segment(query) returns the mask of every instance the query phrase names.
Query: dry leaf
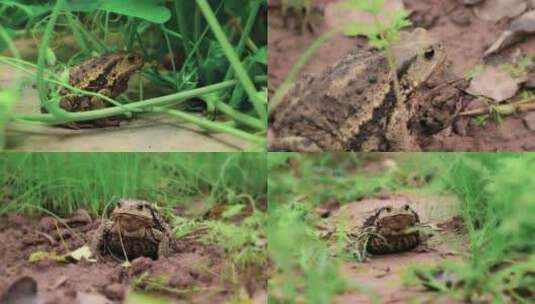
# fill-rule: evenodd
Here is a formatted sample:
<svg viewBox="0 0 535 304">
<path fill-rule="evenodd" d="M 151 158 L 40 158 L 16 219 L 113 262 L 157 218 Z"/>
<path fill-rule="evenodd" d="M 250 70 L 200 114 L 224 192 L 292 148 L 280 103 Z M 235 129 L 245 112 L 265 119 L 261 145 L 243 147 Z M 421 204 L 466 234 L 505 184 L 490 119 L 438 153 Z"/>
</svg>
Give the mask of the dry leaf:
<svg viewBox="0 0 535 304">
<path fill-rule="evenodd" d="M 96 260 L 91 258 L 92 256 L 89 246 L 85 245 L 65 255 L 65 257 L 68 261 L 70 259 L 75 261 L 79 261 L 83 258 L 84 258 L 88 261 L 92 262 L 96 262 Z"/>
<path fill-rule="evenodd" d="M 64 256 L 60 255 L 58 255 L 54 252 L 39 251 L 35 251 L 29 256 L 28 261 L 28 262 L 32 263 L 36 263 L 41 261 L 44 260 L 51 260 L 59 262 L 64 262 L 66 261 Z"/>
<path fill-rule="evenodd" d="M 505 30 L 497 40 L 485 51 L 484 56 L 488 56 L 489 55 L 497 52 L 523 39 L 526 35 L 535 33 L 535 10 L 527 12 L 511 22 L 507 30 Z"/>
<path fill-rule="evenodd" d="M 474 12 L 479 18 L 484 20 L 496 22 L 504 18 L 513 18 L 523 13 L 526 9 L 527 5 L 525 0 L 491 0 L 483 2 L 481 5 L 474 7 Z"/>
<path fill-rule="evenodd" d="M 535 112 L 531 112 L 527 114 L 523 117 L 523 119 L 524 123 L 529 130 L 534 131 L 535 131 Z"/>
<path fill-rule="evenodd" d="M 467 91 L 469 94 L 477 96 L 484 96 L 492 99 L 497 102 L 500 102 L 509 99 L 515 95 L 518 89 L 518 82 L 507 73 L 495 67 L 486 67 L 471 80 L 470 85 Z"/>
</svg>

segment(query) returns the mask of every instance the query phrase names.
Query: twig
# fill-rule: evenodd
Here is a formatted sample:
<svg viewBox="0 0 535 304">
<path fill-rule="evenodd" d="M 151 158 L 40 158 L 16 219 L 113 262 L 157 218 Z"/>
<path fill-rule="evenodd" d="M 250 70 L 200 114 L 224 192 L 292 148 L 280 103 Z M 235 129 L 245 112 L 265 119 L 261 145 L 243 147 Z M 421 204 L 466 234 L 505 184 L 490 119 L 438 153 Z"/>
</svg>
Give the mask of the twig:
<svg viewBox="0 0 535 304">
<path fill-rule="evenodd" d="M 70 252 L 71 251 L 66 242 L 62 234 L 59 229 L 58 222 L 59 221 L 54 221 L 55 226 L 56 230 L 57 231 L 63 245 L 66 250 L 66 252 Z"/>
<path fill-rule="evenodd" d="M 122 236 L 122 227 L 120 223 L 119 224 L 119 230 L 118 228 L 119 234 L 119 238 L 121 245 L 121 249 L 122 249 L 125 260 L 128 263 L 130 263 L 123 241 Z"/>
<path fill-rule="evenodd" d="M 45 238 L 49 241 L 51 245 L 53 245 L 57 244 L 57 241 L 51 236 L 50 235 L 40 231 L 36 230 L 35 232 L 39 235 L 44 237 Z"/>
<path fill-rule="evenodd" d="M 535 99 L 527 99 L 529 100 L 524 100 L 509 104 L 500 105 L 494 106 L 490 106 L 467 111 L 459 113 L 459 116 L 472 116 L 490 113 L 492 112 L 496 112 L 500 114 L 506 115 L 511 114 L 518 111 L 521 112 L 525 112 L 535 110 Z"/>
</svg>

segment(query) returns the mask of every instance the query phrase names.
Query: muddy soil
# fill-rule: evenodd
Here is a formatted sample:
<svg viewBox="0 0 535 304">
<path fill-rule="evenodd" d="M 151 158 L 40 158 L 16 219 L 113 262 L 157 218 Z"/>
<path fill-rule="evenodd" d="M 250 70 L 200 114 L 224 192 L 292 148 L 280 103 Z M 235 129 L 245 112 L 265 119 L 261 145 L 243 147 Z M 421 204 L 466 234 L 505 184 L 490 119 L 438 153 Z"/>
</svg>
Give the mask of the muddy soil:
<svg viewBox="0 0 535 304">
<path fill-rule="evenodd" d="M 118 262 L 93 263 L 83 259 L 76 263 L 69 263 L 44 260 L 34 263 L 27 261 L 30 255 L 38 251 L 54 252 L 62 254 L 67 252 L 65 245 L 72 251 L 86 244 L 99 224 L 100 220 L 92 220 L 86 212 L 82 210 L 67 219 L 72 231 L 65 229 L 51 217 L 31 219 L 18 215 L 0 217 L 0 251 L 3 257 L 0 266 L 0 295 L 16 280 L 28 275 L 37 281 L 39 303 L 121 303 L 132 290 L 149 292 L 155 295 L 169 297 L 173 303 L 222 303 L 238 293 L 251 293 L 255 303 L 266 303 L 266 279 L 263 275 L 249 276 L 250 281 L 231 279 L 229 271 L 230 264 L 226 262 L 223 252 L 218 248 L 190 240 L 186 241 L 177 240 L 169 257 L 156 260 L 143 257 L 132 260 L 130 267 L 124 267 Z M 156 291 L 153 282 L 161 282 Z"/>
<path fill-rule="evenodd" d="M 432 293 L 425 292 L 425 288 L 418 286 L 405 286 L 403 278 L 411 265 L 435 265 L 446 259 L 451 260 L 459 260 L 467 247 L 467 241 L 462 232 L 462 226 L 455 216 L 457 202 L 454 198 L 419 194 L 412 192 L 398 192 L 394 193 L 383 194 L 378 198 L 371 198 L 346 204 L 333 214 L 331 221 L 336 222 L 342 215 L 348 223 L 359 225 L 376 208 L 387 205 L 398 207 L 408 203 L 419 214 L 421 222 L 434 227 L 425 243 L 413 250 L 403 253 L 372 256 L 364 263 L 354 262 L 344 262 L 341 267 L 342 274 L 351 282 L 363 285 L 377 297 L 380 303 L 405 303 L 415 300 L 425 303 L 457 303 L 456 300 Z M 366 294 L 354 292 L 348 292 L 337 297 L 335 303 L 368 303 L 370 298 Z"/>
<path fill-rule="evenodd" d="M 425 28 L 442 39 L 447 50 L 452 72 L 456 77 L 462 77 L 478 64 L 483 63 L 482 56 L 484 52 L 500 35 L 507 26 L 507 22 L 503 21 L 496 23 L 481 20 L 475 16 L 471 8 L 465 6 L 456 0 L 404 0 L 405 7 L 410 11 L 413 24 Z M 529 129 L 523 119 L 527 113 L 507 116 L 499 125 L 490 119 L 485 125 L 478 125 L 470 118 L 457 119 L 451 128 L 431 137 L 427 136 L 418 140 L 423 150 L 434 151 L 535 151 L 535 131 Z M 318 25 L 314 33 L 306 32 L 300 35 L 292 29 L 284 28 L 279 7 L 273 5 L 270 9 L 268 44 L 269 50 L 269 74 L 270 88 L 276 88 L 283 80 L 290 69 L 311 43 L 330 27 L 324 22 Z M 366 45 L 366 40 L 362 38 L 351 38 L 339 35 L 323 45 L 300 73 L 318 73 L 339 60 L 353 47 Z M 499 53 L 493 61 L 509 60 L 512 53 L 519 49 L 523 54 L 535 54 L 535 38 L 531 37 Z M 465 110 L 483 107 L 478 101 L 463 100 L 462 105 Z M 316 5 L 323 8 L 336 4 L 339 0 L 315 0 Z"/>
</svg>

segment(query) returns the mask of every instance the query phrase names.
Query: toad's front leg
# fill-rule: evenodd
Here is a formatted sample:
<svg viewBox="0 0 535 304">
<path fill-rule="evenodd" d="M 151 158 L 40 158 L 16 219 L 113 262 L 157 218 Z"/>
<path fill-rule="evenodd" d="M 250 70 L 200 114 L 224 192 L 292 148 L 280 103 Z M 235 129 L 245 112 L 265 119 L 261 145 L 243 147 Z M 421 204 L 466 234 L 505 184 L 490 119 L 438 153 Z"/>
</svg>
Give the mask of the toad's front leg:
<svg viewBox="0 0 535 304">
<path fill-rule="evenodd" d="M 168 257 L 170 254 L 170 241 L 169 236 L 168 234 L 156 229 L 152 229 L 152 234 L 158 243 L 158 258 L 163 257 Z"/>
<path fill-rule="evenodd" d="M 286 136 L 288 137 L 279 138 L 275 139 L 269 146 L 269 151 L 278 151 L 282 152 L 283 151 L 316 152 L 321 152 L 322 150 L 316 143 L 308 138 L 299 136 Z"/>
<path fill-rule="evenodd" d="M 409 119 L 409 113 L 405 106 L 404 102 L 399 102 L 391 116 L 387 126 L 386 134 L 386 138 L 388 142 L 388 151 L 420 151 L 420 147 L 416 143 L 413 137 L 411 136 L 408 125 Z"/>
</svg>

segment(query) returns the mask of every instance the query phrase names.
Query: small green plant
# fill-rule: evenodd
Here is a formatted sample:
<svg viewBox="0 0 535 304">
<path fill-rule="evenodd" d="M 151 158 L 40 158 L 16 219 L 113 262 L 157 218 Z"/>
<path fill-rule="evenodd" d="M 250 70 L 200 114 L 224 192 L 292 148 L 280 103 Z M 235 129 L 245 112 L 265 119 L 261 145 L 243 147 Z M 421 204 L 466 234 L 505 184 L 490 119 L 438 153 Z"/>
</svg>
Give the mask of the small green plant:
<svg viewBox="0 0 535 304">
<path fill-rule="evenodd" d="M 13 86 L 5 89 L 0 86 L 0 152 L 4 149 L 6 144 L 5 131 L 7 125 L 11 120 L 14 114 L 15 105 L 20 98 L 20 91 L 19 86 Z M 7 31 L 4 27 L 0 25 L 0 50 L 2 50 L 3 46 L 7 47 L 14 56 L 16 58 L 20 58 L 20 55 L 15 47 L 13 42 L 11 36 L 12 31 Z"/>
<path fill-rule="evenodd" d="M 344 32 L 354 35 L 365 35 L 371 45 L 379 49 L 384 49 L 387 57 L 389 67 L 393 77 L 395 94 L 398 100 L 403 100 L 399 80 L 397 76 L 396 60 L 393 49 L 394 43 L 398 41 L 400 36 L 400 30 L 412 23 L 408 19 L 408 13 L 403 10 L 397 10 L 386 16 L 388 21 L 384 22 L 380 20 L 380 14 L 384 14 L 384 4 L 385 0 L 346 0 L 341 3 L 346 9 L 353 9 L 368 13 L 373 16 L 373 22 L 369 23 L 355 22 L 346 28 Z"/>
<path fill-rule="evenodd" d="M 479 64 L 472 67 L 472 68 L 466 71 L 464 75 L 464 79 L 469 80 L 473 78 L 482 71 L 485 67 L 483 64 Z"/>
<path fill-rule="evenodd" d="M 529 56 L 525 56 L 520 58 L 511 63 L 505 63 L 500 65 L 500 68 L 511 75 L 511 77 L 520 77 L 525 75 L 529 66 L 533 64 L 533 57 Z"/>
<path fill-rule="evenodd" d="M 436 267 L 417 267 L 407 280 L 413 283 L 422 284 L 436 291 L 448 294 L 456 298 L 470 302 L 484 301 L 495 303 L 506 303 L 510 302 L 529 303 L 535 281 L 533 270 L 535 259 L 535 243 L 530 236 L 535 227 L 534 215 L 535 205 L 529 194 L 533 186 L 532 177 L 534 159 L 532 155 L 517 153 L 479 153 L 475 154 L 441 155 L 435 160 L 447 164 L 446 169 L 441 177 L 442 186 L 459 197 L 461 204 L 459 212 L 463 219 L 469 242 L 469 251 L 463 261 L 447 261 Z"/>
<path fill-rule="evenodd" d="M 301 213 L 287 205 L 279 205 L 271 203 L 268 221 L 268 248 L 275 267 L 273 276 L 269 283 L 269 303 L 330 303 L 336 294 L 348 288 L 349 284 L 341 277 L 336 262 L 330 259 L 330 255 L 325 245 L 314 235 L 312 227 L 302 219 Z"/>
<path fill-rule="evenodd" d="M 474 125 L 479 126 L 485 126 L 489 118 L 489 115 L 487 114 L 482 114 L 484 115 L 480 115 L 473 118 L 472 120 L 474 124 Z"/>
</svg>

